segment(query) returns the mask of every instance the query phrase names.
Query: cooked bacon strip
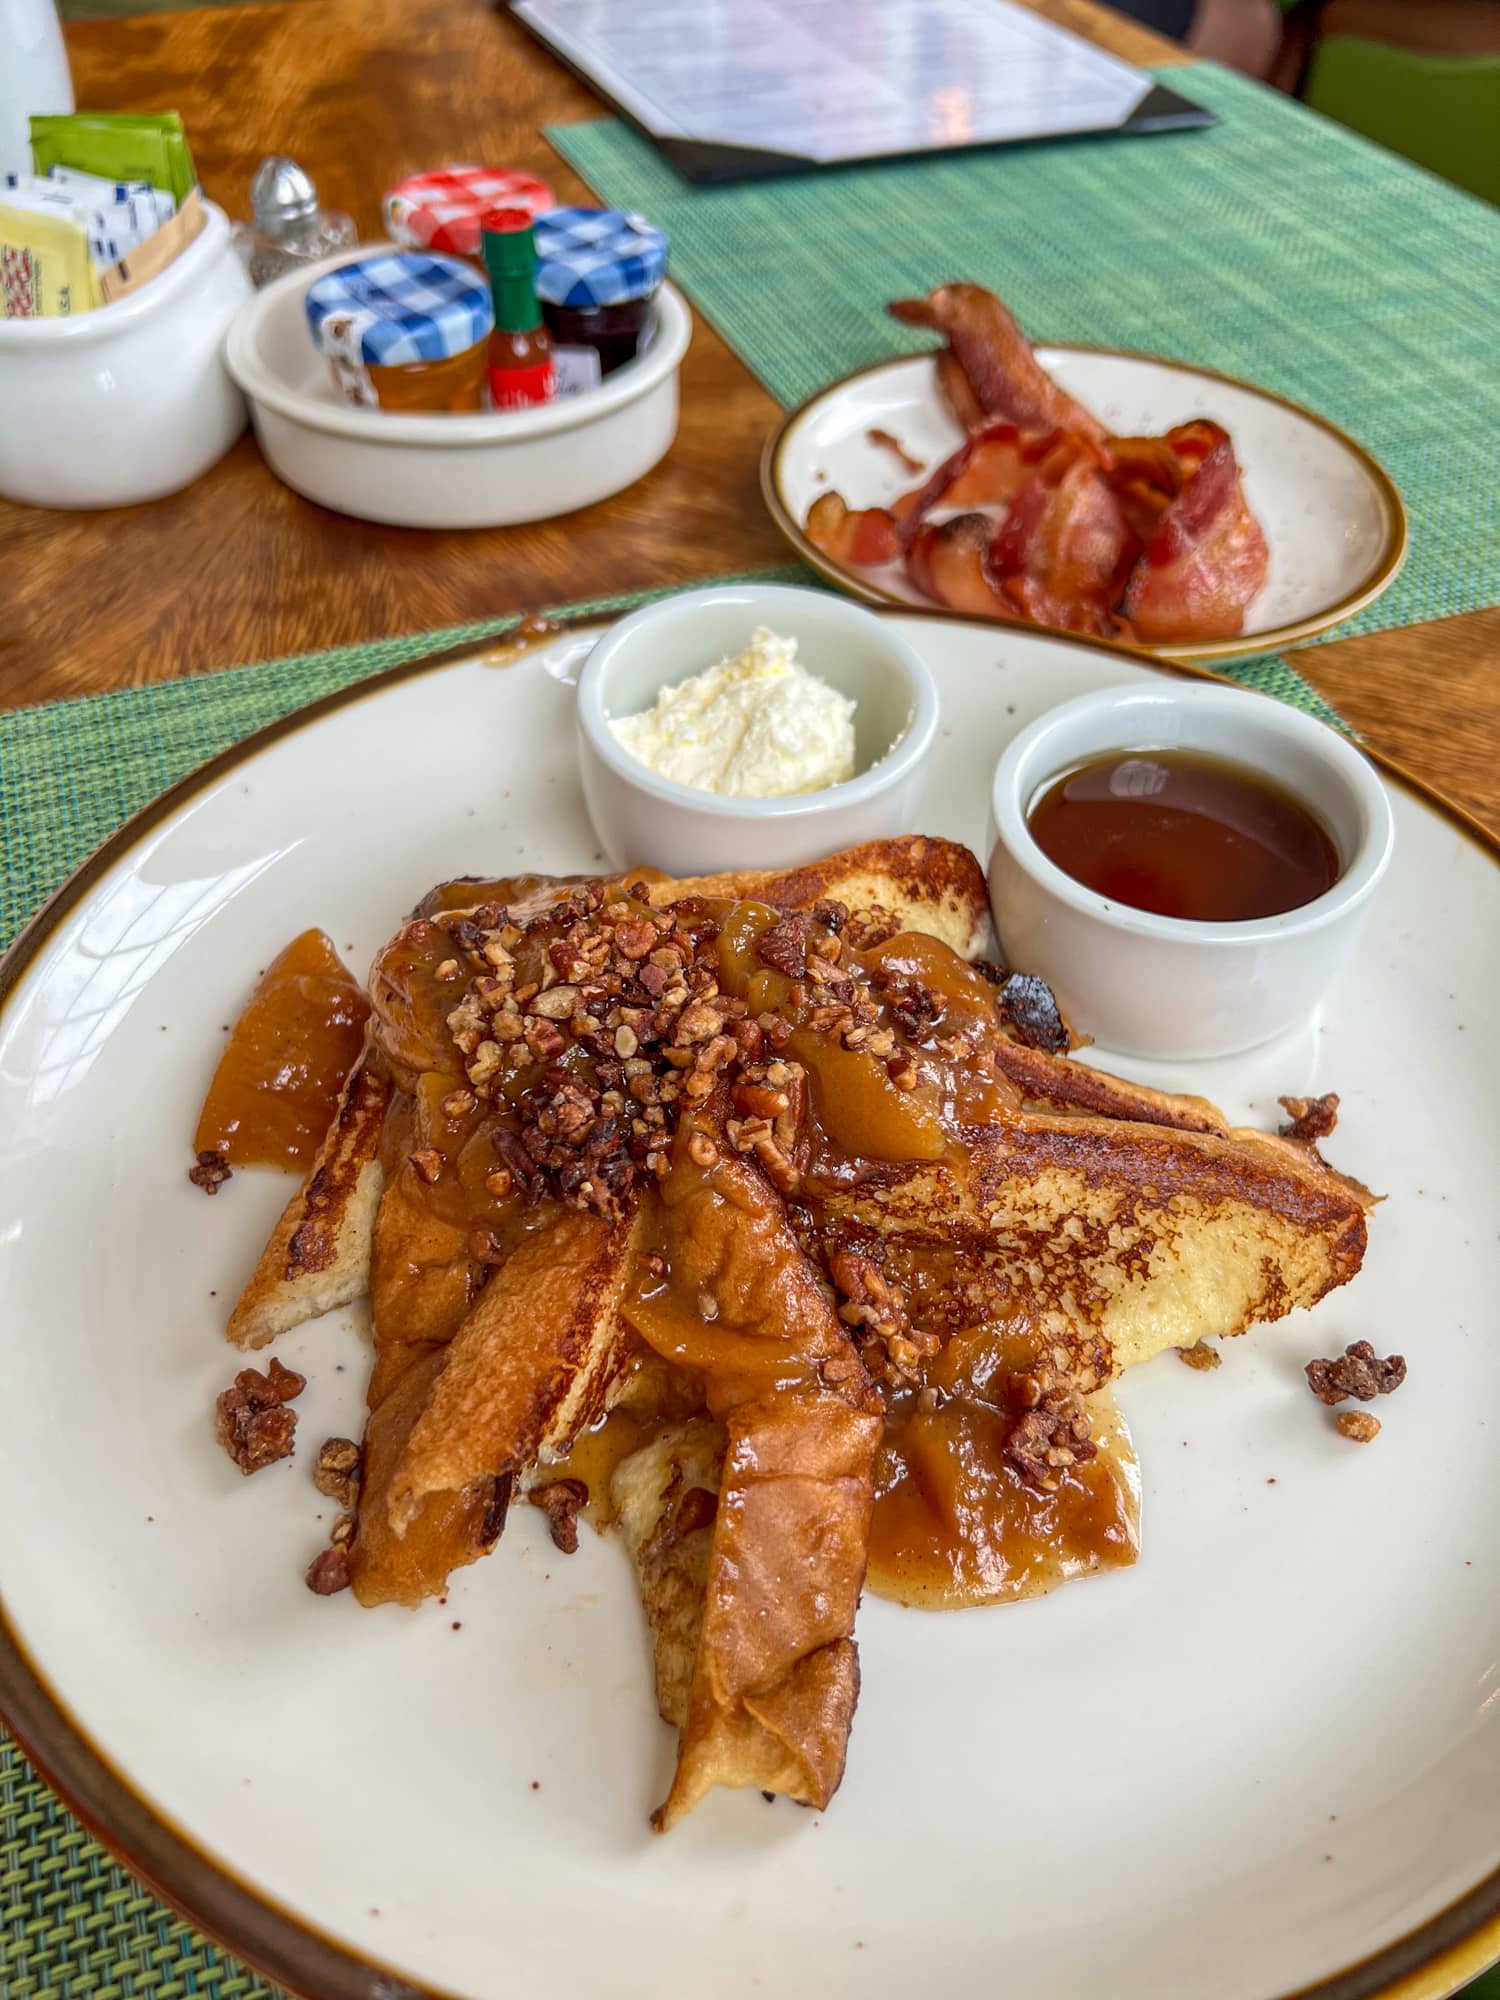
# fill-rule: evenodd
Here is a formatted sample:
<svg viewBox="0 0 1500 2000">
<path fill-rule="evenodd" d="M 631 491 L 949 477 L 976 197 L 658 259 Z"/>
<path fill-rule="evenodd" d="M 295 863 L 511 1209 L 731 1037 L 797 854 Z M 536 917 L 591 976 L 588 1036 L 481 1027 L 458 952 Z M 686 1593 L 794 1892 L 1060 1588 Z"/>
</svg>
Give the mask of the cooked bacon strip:
<svg viewBox="0 0 1500 2000">
<path fill-rule="evenodd" d="M 1005 619 L 1016 617 L 1015 608 L 990 575 L 987 560 L 996 525 L 987 515 L 969 512 L 938 524 L 926 523 L 918 529 L 907 555 L 908 574 L 921 591 L 942 605 L 971 616 Z"/>
<path fill-rule="evenodd" d="M 960 283 L 942 286 L 923 299 L 893 301 L 886 310 L 897 320 L 943 333 L 985 416 L 1007 419 L 1023 430 L 1071 430 L 1102 445 L 1106 430 L 1085 408 L 1059 388 L 1041 368 L 1016 320 L 999 299 L 979 285 Z"/>
<path fill-rule="evenodd" d="M 812 543 L 836 561 L 856 567 L 873 567 L 895 559 L 901 553 L 896 523 L 890 512 L 882 508 L 851 510 L 837 492 L 830 491 L 820 496 L 809 512 L 805 530 Z"/>
<path fill-rule="evenodd" d="M 1077 439 L 1063 441 L 1016 501 L 990 552 L 990 569 L 997 578 L 1025 577 L 1038 595 L 1060 609 L 1076 604 L 1095 606 L 1102 612 L 1114 603 L 1139 546 L 1131 536 L 1119 504 L 1102 472 L 1099 453 Z"/>
<path fill-rule="evenodd" d="M 962 431 L 970 431 L 985 421 L 985 413 L 961 365 L 951 349 L 944 349 L 936 356 L 936 371 L 939 394 Z"/>
<path fill-rule="evenodd" d="M 1044 463 L 1028 472 L 1033 445 L 1012 442 L 1016 469 L 1024 479 L 1002 524 L 972 511 L 938 524 L 918 523 L 906 552 L 908 573 L 920 589 L 950 608 L 978 616 L 1027 619 L 1065 629 L 1107 635 L 1116 629 L 1110 611 L 1139 546 L 1103 474 L 1099 450 L 1081 438 L 1055 435 L 1047 441 Z M 971 468 L 972 451 L 946 492 L 960 486 Z"/>
<path fill-rule="evenodd" d="M 1210 640 L 1237 636 L 1243 628 L 1245 610 L 1265 582 L 1270 559 L 1265 538 L 1246 502 L 1230 438 L 1223 431 L 1162 517 L 1129 582 L 1122 607 L 1142 641 Z"/>
</svg>

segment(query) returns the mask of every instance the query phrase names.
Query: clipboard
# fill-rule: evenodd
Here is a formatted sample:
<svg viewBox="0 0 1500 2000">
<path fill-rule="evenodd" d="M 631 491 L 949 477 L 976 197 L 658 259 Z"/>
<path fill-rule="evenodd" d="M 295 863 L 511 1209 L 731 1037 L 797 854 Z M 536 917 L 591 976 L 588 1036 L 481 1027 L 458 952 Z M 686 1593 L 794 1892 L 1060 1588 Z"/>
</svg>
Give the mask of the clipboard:
<svg viewBox="0 0 1500 2000">
<path fill-rule="evenodd" d="M 617 0 L 615 0 L 501 0 L 512 17 L 650 142 L 688 183 L 715 185 L 1081 137 L 1132 137 L 1215 126 L 1216 114 L 1010 0 Z M 796 125 L 802 112 L 823 141 L 819 150 L 713 132 L 713 123 Z M 759 48 L 773 39 L 789 44 L 781 73 Z M 894 73 L 883 76 L 873 46 L 883 34 Z M 825 129 L 818 128 L 820 91 L 835 101 Z M 867 115 L 849 99 L 867 86 L 875 103 Z M 749 41 L 744 93 L 734 89 Z M 852 34 L 854 54 L 846 56 L 836 37 Z M 903 36 L 918 58 L 904 60 Z"/>
</svg>

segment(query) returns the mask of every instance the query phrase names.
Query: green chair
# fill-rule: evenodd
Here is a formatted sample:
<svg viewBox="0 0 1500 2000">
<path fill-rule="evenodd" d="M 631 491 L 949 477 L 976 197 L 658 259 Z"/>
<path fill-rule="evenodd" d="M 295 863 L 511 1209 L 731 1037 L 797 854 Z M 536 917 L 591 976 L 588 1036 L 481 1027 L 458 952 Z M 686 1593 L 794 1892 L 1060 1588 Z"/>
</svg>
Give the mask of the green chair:
<svg viewBox="0 0 1500 2000">
<path fill-rule="evenodd" d="M 1436 55 L 1349 35 L 1321 37 L 1314 47 L 1302 93 L 1309 106 L 1484 198 L 1500 205 L 1500 55 Z"/>
</svg>

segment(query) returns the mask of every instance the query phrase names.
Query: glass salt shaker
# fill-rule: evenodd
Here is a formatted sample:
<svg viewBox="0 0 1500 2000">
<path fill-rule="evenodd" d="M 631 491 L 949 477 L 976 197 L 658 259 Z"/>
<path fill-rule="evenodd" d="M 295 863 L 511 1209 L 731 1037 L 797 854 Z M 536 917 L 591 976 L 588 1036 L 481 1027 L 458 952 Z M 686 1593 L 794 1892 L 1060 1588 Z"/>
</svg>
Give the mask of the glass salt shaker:
<svg viewBox="0 0 1500 2000">
<path fill-rule="evenodd" d="M 265 158 L 255 174 L 251 188 L 252 222 L 236 226 L 236 240 L 254 286 L 260 288 L 291 270 L 311 264 L 357 242 L 353 220 L 345 213 L 321 209 L 315 185 L 309 175 L 292 159 L 278 155 Z"/>
</svg>

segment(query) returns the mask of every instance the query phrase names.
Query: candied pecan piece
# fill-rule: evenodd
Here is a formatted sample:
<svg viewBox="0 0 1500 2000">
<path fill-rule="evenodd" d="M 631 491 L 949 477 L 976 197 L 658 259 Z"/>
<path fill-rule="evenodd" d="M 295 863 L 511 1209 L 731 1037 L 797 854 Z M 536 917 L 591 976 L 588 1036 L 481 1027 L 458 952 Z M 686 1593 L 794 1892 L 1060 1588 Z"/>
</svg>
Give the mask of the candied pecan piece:
<svg viewBox="0 0 1500 2000">
<path fill-rule="evenodd" d="M 1091 1438 L 1088 1414 L 1075 1392 L 1063 1390 L 1046 1395 L 1039 1405 L 1020 1417 L 1010 1431 L 1003 1448 L 1004 1455 L 1027 1484 L 1046 1492 L 1056 1491 L 1066 1470 L 1096 1458 L 1098 1448 Z"/>
<path fill-rule="evenodd" d="M 305 1388 L 305 1378 L 273 1358 L 266 1373 L 250 1368 L 239 1371 L 232 1384 L 215 1399 L 215 1433 L 218 1440 L 245 1476 L 292 1454 L 297 1414 L 284 1407 Z"/>
<path fill-rule="evenodd" d="M 915 1328 L 908 1317 L 902 1290 L 890 1284 L 872 1258 L 851 1250 L 836 1250 L 829 1260 L 829 1273 L 837 1290 L 845 1296 L 838 1315 L 845 1324 L 858 1330 L 862 1357 L 871 1373 L 894 1381 L 912 1375 L 923 1357 L 937 1351 L 938 1339 Z"/>
<path fill-rule="evenodd" d="M 1191 1346 L 1176 1349 L 1180 1362 L 1197 1371 L 1212 1371 L 1222 1365 L 1222 1354 L 1201 1339 Z"/>
<path fill-rule="evenodd" d="M 226 1154 L 215 1150 L 202 1150 L 197 1153 L 195 1165 L 187 1171 L 189 1180 L 210 1196 L 216 1195 L 219 1188 L 233 1176 Z"/>
<path fill-rule="evenodd" d="M 785 918 L 766 931 L 758 941 L 756 949 L 761 962 L 789 977 L 800 978 L 806 976 L 808 948 L 813 939 L 814 919 L 810 912 L 800 912 Z"/>
<path fill-rule="evenodd" d="M 1002 1023 L 1021 1044 L 1055 1054 L 1066 1053 L 1070 1045 L 1069 1035 L 1050 987 L 1036 975 L 1012 973 L 1005 980 L 997 993 L 997 1007 Z"/>
<path fill-rule="evenodd" d="M 357 1498 L 362 1468 L 362 1453 L 359 1445 L 351 1439 L 337 1437 L 326 1440 L 320 1449 L 313 1473 L 313 1482 L 318 1491 L 345 1509 L 352 1509 Z"/>
<path fill-rule="evenodd" d="M 1315 1359 L 1306 1364 L 1305 1371 L 1311 1391 L 1326 1405 L 1333 1406 L 1349 1397 L 1365 1402 L 1395 1390 L 1406 1377 L 1406 1359 L 1399 1354 L 1379 1359 L 1370 1341 L 1362 1340 L 1348 1345 L 1342 1357 Z"/>
<path fill-rule="evenodd" d="M 551 1539 L 560 1552 L 568 1554 L 576 1552 L 578 1545 L 577 1515 L 589 1498 L 589 1489 L 583 1481 L 573 1478 L 563 1478 L 532 1488 L 528 1495 L 531 1504 L 540 1509 L 547 1517 Z"/>
<path fill-rule="evenodd" d="M 349 1587 L 351 1580 L 351 1570 L 347 1546 L 326 1547 L 314 1558 L 305 1575 L 306 1586 L 316 1595 L 327 1596 L 335 1594 Z"/>
<path fill-rule="evenodd" d="M 1336 1126 L 1340 1099 L 1337 1092 L 1311 1098 L 1280 1096 L 1277 1101 L 1288 1114 L 1289 1121 L 1278 1128 L 1280 1136 L 1311 1145 L 1331 1134 Z"/>
<path fill-rule="evenodd" d="M 1340 1434 L 1355 1442 L 1368 1443 L 1378 1436 L 1382 1427 L 1379 1419 L 1365 1411 L 1340 1411 L 1335 1419 L 1335 1425 Z"/>
</svg>

